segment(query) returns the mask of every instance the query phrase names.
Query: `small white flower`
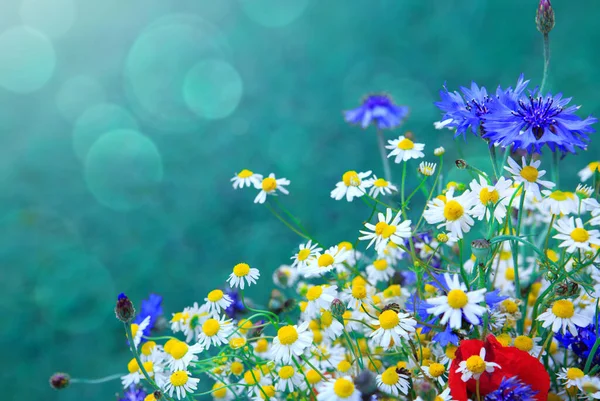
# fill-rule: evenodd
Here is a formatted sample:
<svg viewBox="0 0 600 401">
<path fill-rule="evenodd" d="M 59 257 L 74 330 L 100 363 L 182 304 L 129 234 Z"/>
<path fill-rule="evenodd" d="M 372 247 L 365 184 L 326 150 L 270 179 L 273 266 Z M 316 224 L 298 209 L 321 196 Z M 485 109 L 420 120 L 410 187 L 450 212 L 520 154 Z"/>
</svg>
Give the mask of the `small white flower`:
<svg viewBox="0 0 600 401">
<path fill-rule="evenodd" d="M 577 385 L 577 380 L 582 378 L 586 375 L 584 373 L 581 369 L 574 367 L 569 368 L 563 367 L 560 372 L 556 375 L 557 379 L 561 380 L 563 385 L 566 387 L 572 387 Z"/>
<path fill-rule="evenodd" d="M 128 374 L 121 377 L 121 381 L 124 388 L 139 384 L 141 380 L 145 379 L 145 378 L 136 359 L 132 358 L 127 366 Z M 142 362 L 144 368 L 150 377 L 154 377 L 155 373 L 162 372 L 163 367 L 159 360 L 149 360 L 145 362 Z"/>
<path fill-rule="evenodd" d="M 411 220 L 406 220 L 401 223 L 401 211 L 399 211 L 394 218 L 391 209 L 387 207 L 385 216 L 383 213 L 378 213 L 378 223 L 374 225 L 370 223 L 365 223 L 365 227 L 370 231 L 360 231 L 361 234 L 365 234 L 358 240 L 370 240 L 370 241 L 367 247 L 368 248 L 375 243 L 375 247 L 378 253 L 382 253 L 390 241 L 398 245 L 404 245 L 404 239 L 409 237 L 411 234 Z"/>
<path fill-rule="evenodd" d="M 202 323 L 211 317 L 208 305 L 204 304 L 199 307 L 197 303 L 194 303 L 192 307 L 186 307 L 183 312 L 179 314 L 175 314 L 172 320 L 172 327 L 177 321 L 173 322 L 176 318 L 181 319 L 183 318 L 182 332 L 186 337 L 186 342 L 190 342 L 195 337 L 197 341 L 199 335 L 201 332 Z"/>
<path fill-rule="evenodd" d="M 399 373 L 397 371 L 396 366 L 391 366 L 383 372 L 376 377 L 377 385 L 378 388 L 385 393 L 398 397 L 400 393 L 407 395 L 410 387 L 409 376 L 405 374 Z"/>
<path fill-rule="evenodd" d="M 469 233 L 471 226 L 475 223 L 471 215 L 476 199 L 472 192 L 467 190 L 459 196 L 454 196 L 454 191 L 448 191 L 445 196 L 440 196 L 429 202 L 427 208 L 422 215 L 429 224 L 438 224 L 438 228 L 444 227 L 451 233 L 453 237 L 462 238 L 464 233 Z"/>
<path fill-rule="evenodd" d="M 283 178 L 276 179 L 275 174 L 271 173 L 268 177 L 262 179 L 261 183 L 256 189 L 261 189 L 254 201 L 254 203 L 263 203 L 266 201 L 267 195 L 277 195 L 277 191 L 287 195 L 290 192 L 284 187 L 290 184 L 290 180 Z"/>
<path fill-rule="evenodd" d="M 348 202 L 352 202 L 355 197 L 361 197 L 366 193 L 366 189 L 373 185 L 371 181 L 365 180 L 371 175 L 371 171 L 358 173 L 352 170 L 344 173 L 342 177 L 342 181 L 338 182 L 335 189 L 331 191 L 331 199 L 340 200 L 345 197 Z"/>
<path fill-rule="evenodd" d="M 321 328 L 323 332 L 329 339 L 334 340 L 343 334 L 344 327 L 338 320 L 334 318 L 332 314 L 329 310 L 326 310 L 321 313 L 320 320 L 321 324 Z"/>
<path fill-rule="evenodd" d="M 480 323 L 479 317 L 486 311 L 485 307 L 479 305 L 484 299 L 485 288 L 467 292 L 467 286 L 459 281 L 458 275 L 450 276 L 447 272 L 444 276 L 448 289 L 447 295 L 427 299 L 427 303 L 435 306 L 426 309 L 428 313 L 438 316 L 443 315 L 439 323 L 443 325 L 449 322 L 450 327 L 454 329 L 460 329 L 462 325 L 462 319 L 463 315 L 472 324 L 476 325 Z"/>
<path fill-rule="evenodd" d="M 493 185 L 489 185 L 483 177 L 479 175 L 479 182 L 474 180 L 470 183 L 470 187 L 475 197 L 476 204 L 472 211 L 472 215 L 482 221 L 484 216 L 489 222 L 492 208 L 494 218 L 501 224 L 507 213 L 507 207 L 513 192 L 511 188 L 513 181 L 500 177 L 497 183 Z"/>
<path fill-rule="evenodd" d="M 552 182 L 538 179 L 546 174 L 546 170 L 537 170 L 541 163 L 541 160 L 533 161 L 528 165 L 525 160 L 525 157 L 522 157 L 522 167 L 510 157 L 507 159 L 509 166 L 503 167 L 513 175 L 513 178 L 516 183 L 523 183 L 524 185 L 525 191 L 530 192 L 534 194 L 534 198 L 539 200 L 542 199 L 540 191 L 540 186 L 551 189 L 556 185 Z"/>
<path fill-rule="evenodd" d="M 350 252 L 344 248 L 340 248 L 336 245 L 331 247 L 322 253 L 317 252 L 315 256 L 306 268 L 301 270 L 301 273 L 306 277 L 313 277 L 320 276 L 334 269 L 342 271 L 344 270 L 343 264 L 346 260 Z"/>
<path fill-rule="evenodd" d="M 583 251 L 587 251 L 592 250 L 591 244 L 592 245 L 600 246 L 600 230 L 589 230 L 585 229 L 582 220 L 579 218 L 575 219 L 572 217 L 569 219 L 561 219 L 556 222 L 555 227 L 558 232 L 553 238 L 563 241 L 559 245 L 559 247 L 566 247 L 567 252 L 572 253 L 579 249 Z"/>
<path fill-rule="evenodd" d="M 351 377 L 345 376 L 346 377 L 341 377 L 335 380 L 326 381 L 320 384 L 317 389 L 319 393 L 317 396 L 317 401 L 359 401 L 362 399 L 360 391 L 356 389 Z"/>
<path fill-rule="evenodd" d="M 392 151 L 388 154 L 388 158 L 395 156 L 395 163 L 400 163 L 403 161 L 407 161 L 411 159 L 417 159 L 425 156 L 423 152 L 422 152 L 425 146 L 424 144 L 414 143 L 411 139 L 401 136 L 397 139 L 393 140 L 389 140 L 386 148 Z"/>
<path fill-rule="evenodd" d="M 375 260 L 372 264 L 368 265 L 366 269 L 368 280 L 372 282 L 386 282 L 394 275 L 395 271 L 391 264 L 389 263 L 387 259 L 384 258 Z"/>
<path fill-rule="evenodd" d="M 235 175 L 230 181 L 234 182 L 233 183 L 233 188 L 235 189 L 254 186 L 256 189 L 260 188 L 263 177 L 262 175 L 254 173 L 250 170 L 244 169 Z"/>
<path fill-rule="evenodd" d="M 481 375 L 485 372 L 491 373 L 497 368 L 502 368 L 497 363 L 485 361 L 486 352 L 485 348 L 482 347 L 479 355 L 474 355 L 470 356 L 467 360 L 461 361 L 458 368 L 456 369 L 456 373 L 462 373 L 461 380 L 466 382 L 473 378 L 475 380 L 479 379 Z"/>
<path fill-rule="evenodd" d="M 312 319 L 316 317 L 322 309 L 329 310 L 332 302 L 337 296 L 337 285 L 330 286 L 328 285 L 316 285 L 309 288 L 306 294 L 307 302 L 306 308 L 304 312 L 308 318 Z"/>
<path fill-rule="evenodd" d="M 284 365 L 277 370 L 278 381 L 276 387 L 277 391 L 289 392 L 293 392 L 303 384 L 303 377 L 301 373 L 297 371 L 295 367 L 291 365 Z"/>
<path fill-rule="evenodd" d="M 199 379 L 191 377 L 191 372 L 181 370 L 172 372 L 169 377 L 162 386 L 165 392 L 169 394 L 170 397 L 173 397 L 173 393 L 175 393 L 178 400 L 182 399 L 186 397 L 188 393 L 192 393 L 196 390 Z"/>
<path fill-rule="evenodd" d="M 596 161 L 588 164 L 585 168 L 578 172 L 581 181 L 586 181 L 593 176 L 595 172 L 600 171 L 600 161 Z"/>
<path fill-rule="evenodd" d="M 279 328 L 277 335 L 273 340 L 271 351 L 271 356 L 274 361 L 288 364 L 293 361 L 292 357 L 302 355 L 307 348 L 311 346 L 313 339 L 313 332 L 308 328 L 309 322 L 307 321 L 298 326 L 296 325 L 289 325 Z"/>
<path fill-rule="evenodd" d="M 435 173 L 436 167 L 436 163 L 425 162 L 421 162 L 418 169 L 419 173 L 420 173 L 425 176 L 431 176 Z"/>
<path fill-rule="evenodd" d="M 551 330 L 555 333 L 561 331 L 565 335 L 567 330 L 574 336 L 578 335 L 576 326 L 585 327 L 592 321 L 586 316 L 575 312 L 575 306 L 570 300 L 562 299 L 554 302 L 552 307 L 548 308 L 545 312 L 539 315 L 536 319 L 542 322 L 542 327 L 546 328 L 551 326 Z"/>
<path fill-rule="evenodd" d="M 144 330 L 147 328 L 150 323 L 151 317 L 152 316 L 147 316 L 142 322 L 138 324 L 134 323 L 131 324 L 132 337 L 133 337 L 135 348 L 137 348 L 141 342 Z"/>
<path fill-rule="evenodd" d="M 244 263 L 240 263 L 235 265 L 232 272 L 227 280 L 231 288 L 235 288 L 238 287 L 243 290 L 245 286 L 246 281 L 249 287 L 251 284 L 255 284 L 258 279 L 260 275 L 259 270 L 255 268 L 251 268 L 248 264 Z"/>
<path fill-rule="evenodd" d="M 206 307 L 208 310 L 208 312 L 215 316 L 218 316 L 221 310 L 225 310 L 232 304 L 233 300 L 226 294 L 224 294 L 222 290 L 216 289 L 211 291 L 204 300 L 206 301 Z"/>
<path fill-rule="evenodd" d="M 588 398 L 595 399 L 600 399 L 600 378 L 595 376 L 590 376 L 586 375 L 578 379 L 576 379 L 575 384 L 583 394 L 586 394 Z"/>
<path fill-rule="evenodd" d="M 191 362 L 198 360 L 197 354 L 201 353 L 204 349 L 199 343 L 197 343 L 191 346 L 182 341 L 177 340 L 169 343 L 169 347 L 166 347 L 165 351 L 168 355 L 167 360 L 167 364 L 171 370 L 186 370 Z"/>
<path fill-rule="evenodd" d="M 308 264 L 311 260 L 311 259 L 315 258 L 318 253 L 322 251 L 322 248 L 319 247 L 318 244 L 312 244 L 312 240 L 309 240 L 308 243 L 299 245 L 299 251 L 291 258 L 293 261 L 292 267 L 298 267 L 299 270 L 308 266 Z"/>
<path fill-rule="evenodd" d="M 424 375 L 438 382 L 442 387 L 445 382 L 445 377 L 446 369 L 444 365 L 439 363 L 434 362 L 427 366 L 421 366 L 421 370 L 423 371 Z"/>
<path fill-rule="evenodd" d="M 543 190 L 542 193 L 544 197 L 539 205 L 540 209 L 547 213 L 555 215 L 566 215 L 577 212 L 579 200 L 572 192 L 565 192 L 558 190 L 551 191 L 547 190 Z"/>
<path fill-rule="evenodd" d="M 401 342 L 400 338 L 409 339 L 409 334 L 415 331 L 416 322 L 408 313 L 396 312 L 393 310 L 389 309 L 384 311 L 379 315 L 378 320 L 373 321 L 372 324 L 379 325 L 379 328 L 377 329 L 369 335 L 377 344 L 385 349 L 392 348 L 391 340 L 393 340 L 395 346 L 399 346 Z"/>
<path fill-rule="evenodd" d="M 220 319 L 211 318 L 205 321 L 202 325 L 202 331 L 199 336 L 198 341 L 205 349 L 209 349 L 212 346 L 217 346 L 228 343 L 228 338 L 233 332 L 235 328 L 231 321 L 222 316 Z"/>
<path fill-rule="evenodd" d="M 369 191 L 369 195 L 374 198 L 377 198 L 380 194 L 382 196 L 391 194 L 397 191 L 397 187 L 393 185 L 389 182 L 382 178 L 378 178 L 374 174 L 373 177 L 366 180 L 365 181 L 370 187 Z"/>
</svg>

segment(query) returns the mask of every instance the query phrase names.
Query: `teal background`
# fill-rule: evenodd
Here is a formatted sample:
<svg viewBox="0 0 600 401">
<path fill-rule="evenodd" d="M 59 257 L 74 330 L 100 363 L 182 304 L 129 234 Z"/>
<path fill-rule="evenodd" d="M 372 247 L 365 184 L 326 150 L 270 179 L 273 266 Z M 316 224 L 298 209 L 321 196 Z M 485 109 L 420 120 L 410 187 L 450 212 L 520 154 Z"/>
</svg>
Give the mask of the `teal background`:
<svg viewBox="0 0 600 401">
<path fill-rule="evenodd" d="M 451 89 L 475 81 L 490 88 L 513 85 L 521 72 L 539 84 L 542 67 L 541 36 L 534 27 L 535 0 L 393 0 L 188 0 L 166 1 L 132 0 L 4 0 L 0 7 L 0 304 L 0 341 L 3 369 L 0 387 L 7 400 L 107 400 L 120 389 L 118 381 L 98 386 L 76 385 L 64 392 L 51 391 L 46 382 L 53 371 L 67 371 L 75 377 L 93 378 L 124 371 L 129 358 L 122 329 L 112 312 L 117 293 L 124 291 L 137 303 L 152 291 L 164 295 L 167 315 L 204 298 L 207 292 L 223 283 L 234 264 L 244 261 L 262 270 L 261 281 L 251 292 L 258 301 L 265 301 L 272 270 L 288 261 L 300 240 L 253 200 L 255 191 L 232 191 L 229 179 L 242 168 L 289 178 L 291 195 L 281 199 L 324 244 L 354 239 L 368 212 L 360 201 L 349 204 L 331 201 L 329 193 L 346 169 L 382 173 L 373 131 L 345 125 L 340 111 L 357 106 L 364 93 L 386 91 L 399 103 L 411 106 L 411 115 L 403 128 L 387 135 L 390 139 L 409 129 L 426 146 L 427 160 L 433 161 L 433 147 L 445 145 L 452 163 L 461 145 L 468 161 L 487 169 L 486 146 L 469 136 L 468 143 L 454 142 L 449 131 L 434 131 L 432 123 L 440 118 L 433 104 L 444 81 Z M 582 103 L 581 115 L 600 115 L 598 1 L 555 1 L 557 26 L 551 34 L 552 59 L 548 87 Z M 565 189 L 574 189 L 573 174 L 599 154 L 600 140 L 596 137 L 587 153 L 567 157 L 561 175 Z M 449 178 L 460 177 L 454 169 Z"/>
</svg>

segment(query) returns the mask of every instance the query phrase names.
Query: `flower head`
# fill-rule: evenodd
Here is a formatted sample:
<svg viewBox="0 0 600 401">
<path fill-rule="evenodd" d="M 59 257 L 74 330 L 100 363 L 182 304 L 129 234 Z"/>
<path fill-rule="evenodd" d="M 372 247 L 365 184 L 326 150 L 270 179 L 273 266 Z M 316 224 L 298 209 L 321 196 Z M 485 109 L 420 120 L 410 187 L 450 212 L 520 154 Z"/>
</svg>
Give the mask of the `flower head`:
<svg viewBox="0 0 600 401">
<path fill-rule="evenodd" d="M 409 376 L 406 372 L 401 371 L 395 366 L 391 366 L 376 377 L 377 382 L 377 386 L 379 389 L 387 394 L 391 394 L 397 397 L 400 393 L 407 395 L 410 387 Z"/>
<path fill-rule="evenodd" d="M 258 279 L 260 275 L 259 270 L 255 268 L 251 268 L 248 264 L 244 263 L 240 263 L 235 265 L 232 272 L 227 280 L 232 288 L 240 287 L 243 291 L 246 281 L 248 286 L 251 284 L 255 284 Z"/>
<path fill-rule="evenodd" d="M 567 252 L 572 253 L 579 249 L 583 251 L 592 250 L 592 245 L 600 246 L 600 230 L 589 230 L 585 228 L 580 217 L 576 219 L 572 218 L 558 220 L 555 227 L 558 232 L 558 234 L 552 237 L 562 241 L 558 247 L 565 248 Z"/>
<path fill-rule="evenodd" d="M 370 95 L 364 99 L 362 105 L 355 109 L 349 110 L 344 112 L 345 120 L 352 124 L 359 124 L 363 128 L 367 128 L 372 122 L 378 129 L 392 129 L 401 125 L 403 119 L 407 116 L 409 111 L 408 107 L 395 105 L 392 99 L 387 95 Z"/>
<path fill-rule="evenodd" d="M 337 379 L 324 382 L 318 388 L 319 393 L 317 397 L 317 401 L 359 401 L 362 399 L 360 391 L 356 387 L 351 377 L 345 376 Z"/>
<path fill-rule="evenodd" d="M 522 157 L 522 165 L 520 166 L 516 161 L 509 157 L 507 161 L 509 165 L 504 167 L 507 171 L 511 173 L 515 182 L 519 184 L 523 183 L 525 191 L 532 193 L 535 199 L 541 200 L 542 196 L 540 191 L 540 187 L 551 189 L 555 186 L 555 183 L 539 179 L 546 174 L 546 170 L 538 170 L 542 160 L 531 161 L 528 165 L 524 157 Z"/>
<path fill-rule="evenodd" d="M 290 184 L 290 180 L 283 178 L 276 178 L 274 173 L 272 173 L 267 177 L 262 179 L 261 184 L 256 188 L 261 190 L 256 197 L 253 203 L 263 203 L 266 201 L 267 195 L 277 195 L 277 191 L 287 195 L 290 192 L 284 187 Z"/>
<path fill-rule="evenodd" d="M 535 401 L 535 396 L 538 392 L 534 390 L 528 385 L 523 383 L 517 376 L 507 378 L 503 378 L 499 387 L 485 397 L 485 401 Z"/>
<path fill-rule="evenodd" d="M 331 191 L 331 197 L 336 200 L 340 200 L 345 197 L 348 202 L 352 202 L 355 197 L 361 197 L 366 193 L 366 189 L 373 185 L 372 181 L 366 179 L 371 175 L 371 171 L 358 173 L 355 171 L 351 170 L 345 172 L 342 176 L 342 180 L 336 184 L 336 188 Z"/>
<path fill-rule="evenodd" d="M 437 126 L 456 129 L 455 137 L 461 134 L 466 138 L 466 133 L 469 129 L 473 134 L 477 135 L 484 117 L 489 111 L 489 103 L 494 100 L 489 96 L 485 87 L 480 87 L 473 81 L 470 88 L 461 87 L 462 96 L 458 91 L 449 92 L 445 85 L 440 92 L 441 101 L 434 104 L 443 112 L 442 122 Z"/>
<path fill-rule="evenodd" d="M 411 159 L 416 159 L 424 157 L 423 148 L 424 150 L 425 145 L 423 144 L 413 142 L 412 140 L 404 136 L 401 136 L 396 139 L 388 141 L 388 145 L 386 145 L 386 149 L 392 150 L 388 153 L 388 158 L 395 156 L 395 163 L 400 163 L 403 161 L 407 161 Z"/>
<path fill-rule="evenodd" d="M 554 302 L 553 305 L 537 317 L 537 320 L 541 321 L 543 328 L 551 327 L 551 330 L 555 333 L 561 331 L 565 334 L 567 330 L 574 336 L 577 336 L 577 327 L 585 327 L 589 325 L 590 321 L 588 317 L 575 311 L 575 305 L 569 300 L 561 299 Z"/>
<path fill-rule="evenodd" d="M 243 188 L 246 186 L 249 187 L 253 186 L 257 189 L 261 187 L 261 183 L 263 179 L 263 175 L 254 173 L 251 171 L 246 169 L 242 169 L 239 173 L 236 173 L 234 177 L 230 181 L 234 184 L 232 184 L 234 189 Z"/>
<path fill-rule="evenodd" d="M 277 334 L 273 340 L 273 344 L 271 350 L 271 356 L 276 362 L 280 362 L 288 364 L 293 362 L 293 356 L 299 356 L 303 354 L 306 349 L 311 346 L 313 339 L 313 333 L 310 331 L 308 326 L 309 322 L 305 322 L 300 325 L 290 325 L 279 327 Z"/>
<path fill-rule="evenodd" d="M 409 334 L 415 331 L 416 320 L 407 313 L 397 312 L 392 309 L 385 310 L 379 315 L 378 320 L 374 320 L 372 323 L 379 326 L 379 327 L 369 335 L 375 343 L 385 349 L 389 349 L 393 346 L 397 346 L 401 344 L 400 337 L 407 339 L 409 338 Z"/>
</svg>

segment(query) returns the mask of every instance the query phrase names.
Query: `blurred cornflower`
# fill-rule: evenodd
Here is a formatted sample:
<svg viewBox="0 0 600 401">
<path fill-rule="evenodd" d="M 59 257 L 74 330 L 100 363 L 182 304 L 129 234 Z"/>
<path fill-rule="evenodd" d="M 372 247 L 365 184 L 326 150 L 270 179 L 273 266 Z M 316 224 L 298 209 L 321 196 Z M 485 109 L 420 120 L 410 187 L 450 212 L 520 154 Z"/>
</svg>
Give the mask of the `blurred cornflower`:
<svg viewBox="0 0 600 401">
<path fill-rule="evenodd" d="M 141 326 L 142 322 L 148 317 L 150 317 L 149 323 L 143 330 L 143 336 L 145 337 L 149 336 L 151 331 L 154 327 L 156 323 L 158 318 L 163 315 L 162 303 L 163 299 L 162 296 L 155 294 L 150 294 L 149 298 L 141 302 L 140 312 L 132 322 Z M 146 340 L 142 339 L 142 343 Z"/>
<path fill-rule="evenodd" d="M 231 318 L 236 318 L 239 313 L 243 313 L 245 310 L 244 304 L 242 302 L 237 291 L 232 289 L 233 290 L 225 291 L 225 294 L 233 301 L 225 310 L 226 315 Z"/>
<path fill-rule="evenodd" d="M 378 129 L 392 129 L 400 126 L 403 120 L 408 114 L 409 108 L 405 106 L 399 106 L 394 103 L 390 96 L 383 94 L 370 95 L 363 99 L 363 103 L 357 108 L 345 111 L 344 114 L 346 122 L 353 124 L 359 124 L 363 128 L 367 128 L 372 122 Z"/>
<path fill-rule="evenodd" d="M 144 400 L 147 395 L 145 391 L 141 388 L 135 387 L 137 386 L 132 385 L 122 394 L 124 395 L 117 400 L 120 401 L 144 401 Z"/>
<path fill-rule="evenodd" d="M 578 330 L 575 336 L 568 332 L 563 333 L 565 334 L 558 333 L 554 336 L 564 348 L 571 349 L 573 352 L 579 359 L 582 367 L 585 364 L 596 341 L 600 335 L 600 321 L 596 320 L 596 322 Z M 600 349 L 597 349 L 592 358 L 592 366 L 600 365 Z"/>
<path fill-rule="evenodd" d="M 498 388 L 494 391 L 486 395 L 485 401 L 534 401 L 537 391 L 535 391 L 528 385 L 519 380 L 517 376 L 513 376 L 508 378 L 503 378 Z"/>
</svg>

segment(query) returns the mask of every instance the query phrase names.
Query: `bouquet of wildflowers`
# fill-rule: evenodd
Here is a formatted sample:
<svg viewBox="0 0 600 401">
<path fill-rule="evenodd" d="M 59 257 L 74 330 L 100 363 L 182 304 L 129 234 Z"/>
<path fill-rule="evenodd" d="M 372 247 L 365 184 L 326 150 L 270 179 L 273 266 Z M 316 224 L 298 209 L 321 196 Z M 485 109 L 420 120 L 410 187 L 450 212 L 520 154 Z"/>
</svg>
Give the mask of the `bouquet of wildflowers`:
<svg viewBox="0 0 600 401">
<path fill-rule="evenodd" d="M 395 105 L 387 95 L 369 95 L 360 107 L 345 112 L 346 121 L 366 128 L 375 125 L 383 164 L 383 178 L 368 172 L 346 171 L 332 187 L 332 199 L 366 204 L 364 226 L 353 228 L 355 241 L 325 244 L 303 226 L 300 219 L 286 208 L 278 195 L 288 195 L 289 179 L 242 170 L 232 178 L 233 189 L 254 192 L 254 203 L 265 205 L 286 227 L 299 235 L 299 247 L 290 251 L 292 263 L 280 266 L 272 276 L 274 287 L 269 304 L 261 308 L 244 297 L 265 274 L 243 262 L 234 266 L 221 287 L 202 295 L 200 301 L 169 315 L 168 333 L 155 335 L 163 314 L 160 296 L 154 295 L 142 302 L 139 314 L 125 294 L 119 295 L 115 311 L 124 326 L 132 356 L 124 374 L 119 374 L 126 401 L 186 400 L 295 400 L 343 401 L 401 399 L 425 401 L 527 401 L 600 399 L 600 336 L 599 331 L 600 263 L 600 174 L 597 161 L 580 170 L 578 186 L 558 176 L 560 160 L 586 148 L 595 118 L 582 118 L 569 98 L 545 92 L 520 76 L 515 86 L 488 91 L 474 83 L 455 92 L 444 87 L 436 104 L 443 114 L 435 128 L 452 130 L 456 137 L 476 136 L 489 149 L 491 167 L 471 165 L 467 160 L 456 160 L 452 168 L 463 169 L 473 177 L 467 182 L 448 182 L 445 178 L 443 147 L 430 151 L 408 133 L 386 143 L 382 132 L 399 127 L 408 114 L 408 107 Z M 549 0 L 540 1 L 536 21 L 545 43 L 544 82 L 549 62 L 549 33 L 555 22 Z M 56 389 L 84 380 L 55 373 L 50 382 Z M 407 188 L 406 177 L 416 172 L 422 178 L 415 188 Z M 393 179 L 390 159 L 398 166 L 399 179 Z M 200 381 L 211 384 L 206 391 L 198 390 Z"/>
</svg>

